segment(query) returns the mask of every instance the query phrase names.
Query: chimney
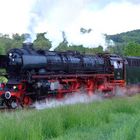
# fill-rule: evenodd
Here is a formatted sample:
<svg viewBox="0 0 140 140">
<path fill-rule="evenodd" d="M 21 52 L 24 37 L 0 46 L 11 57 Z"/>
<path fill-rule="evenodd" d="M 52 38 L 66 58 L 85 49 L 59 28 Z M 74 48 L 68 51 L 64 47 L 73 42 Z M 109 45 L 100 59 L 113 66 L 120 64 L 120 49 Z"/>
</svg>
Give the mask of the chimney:
<svg viewBox="0 0 140 140">
<path fill-rule="evenodd" d="M 29 42 L 24 42 L 23 44 L 23 48 L 29 48 L 33 49 L 33 43 Z"/>
<path fill-rule="evenodd" d="M 33 43 L 29 42 L 24 42 L 22 46 L 23 48 L 24 49 L 28 51 L 28 53 L 33 54 L 34 51 L 35 53 L 35 50 L 33 46 Z"/>
</svg>

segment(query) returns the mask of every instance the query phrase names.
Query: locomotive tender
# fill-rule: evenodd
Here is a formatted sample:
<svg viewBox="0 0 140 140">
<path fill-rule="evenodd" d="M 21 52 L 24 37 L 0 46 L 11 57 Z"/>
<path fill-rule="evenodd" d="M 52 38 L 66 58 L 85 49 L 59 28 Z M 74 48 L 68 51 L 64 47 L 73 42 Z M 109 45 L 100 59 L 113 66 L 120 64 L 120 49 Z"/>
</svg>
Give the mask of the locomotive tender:
<svg viewBox="0 0 140 140">
<path fill-rule="evenodd" d="M 24 43 L 22 49 L 12 49 L 8 52 L 6 56 L 0 56 L 0 67 L 6 69 L 8 82 L 5 84 L 1 84 L 0 96 L 1 98 L 1 104 L 5 104 L 8 108 L 16 108 L 18 105 L 23 106 L 29 105 L 33 102 L 40 99 L 44 98 L 48 98 L 52 97 L 59 98 L 63 97 L 67 93 L 79 91 L 82 87 L 90 96 L 95 91 L 101 91 L 104 93 L 113 92 L 117 86 L 124 87 L 128 83 L 134 82 L 140 83 L 140 57 L 129 57 L 123 58 L 117 55 L 107 54 L 87 55 L 74 51 L 60 52 L 40 50 L 35 50 L 32 43 Z M 134 71 L 136 77 L 130 76 Z"/>
</svg>

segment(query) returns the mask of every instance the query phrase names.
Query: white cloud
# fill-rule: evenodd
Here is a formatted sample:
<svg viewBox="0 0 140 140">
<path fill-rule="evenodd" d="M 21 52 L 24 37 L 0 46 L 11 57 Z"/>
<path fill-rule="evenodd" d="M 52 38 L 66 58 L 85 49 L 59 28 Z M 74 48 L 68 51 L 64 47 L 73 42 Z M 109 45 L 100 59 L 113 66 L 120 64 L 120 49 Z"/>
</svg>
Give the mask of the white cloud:
<svg viewBox="0 0 140 140">
<path fill-rule="evenodd" d="M 31 5 L 33 1 L 29 0 L 0 0 L 0 32 L 3 33 L 12 33 L 19 32 L 21 33 L 26 31 L 27 30 L 28 20 L 28 16 L 31 6 Z"/>
<path fill-rule="evenodd" d="M 67 38 L 70 43 L 77 44 L 84 44 L 84 46 L 91 47 L 101 45 L 105 47 L 106 47 L 106 45 L 103 34 L 107 33 L 108 34 L 114 34 L 140 28 L 140 21 L 139 17 L 140 9 L 140 5 L 136 5 L 129 2 L 115 3 L 117 2 L 111 2 L 102 9 L 99 10 L 90 8 L 85 7 L 79 11 L 78 10 L 79 15 L 78 16 L 74 16 L 72 21 L 67 22 L 67 20 L 63 22 L 62 23 L 64 26 L 65 24 L 64 29 L 66 32 Z M 83 27 L 87 29 L 90 28 L 93 30 L 90 34 L 82 35 L 79 33 L 81 27 Z M 49 37 L 54 40 L 55 37 L 58 43 L 58 38 L 56 34 L 55 36 L 55 32 L 52 32 L 48 30 L 49 34 L 51 34 Z M 53 20 L 53 24 L 57 25 L 57 21 Z M 61 25 L 57 28 L 62 30 L 61 22 L 59 24 Z M 64 16 L 68 15 L 64 13 L 63 16 Z M 59 21 L 61 21 L 60 17 Z"/>
<path fill-rule="evenodd" d="M 40 20 L 36 27 L 35 28 L 36 31 L 40 31 L 38 30 L 44 31 L 49 30 L 48 27 L 55 28 L 59 30 L 67 29 L 68 28 L 73 27 L 74 31 L 76 27 L 86 26 L 84 27 L 91 27 L 104 33 L 113 33 L 136 29 L 140 27 L 140 20 L 139 16 L 140 10 L 140 1 L 134 0 L 132 4 L 132 1 L 133 0 L 123 0 L 125 2 L 120 2 L 121 0 L 117 0 L 117 3 L 115 3 L 111 0 L 102 1 L 100 0 L 99 1 L 95 0 L 87 0 L 89 1 L 83 0 L 66 0 L 68 1 L 60 0 L 59 2 L 55 0 L 20 0 L 11 0 L 13 1 L 5 0 L 0 0 L 0 20 L 1 18 L 0 27 L 0 32 L 26 32 L 30 21 L 31 11 L 33 12 L 37 12 L 41 15 L 43 15 L 43 20 Z M 39 2 L 35 5 L 34 9 L 38 6 L 41 1 L 41 6 L 43 5 L 43 9 L 41 9 L 41 7 L 35 11 L 35 10 L 32 9 L 34 2 Z M 92 11 L 92 4 L 94 7 L 98 7 L 98 5 L 104 5 L 104 8 L 100 9 L 100 8 L 95 10 L 94 8 Z M 46 6 L 42 3 L 46 2 Z M 133 4 L 134 3 L 139 3 L 137 4 Z"/>
<path fill-rule="evenodd" d="M 95 21 L 92 20 L 93 24 L 95 24 L 96 28 L 100 29 L 100 31 L 105 33 L 112 34 L 118 33 L 131 30 L 140 28 L 140 20 L 139 16 L 140 10 L 140 5 L 132 5 L 134 4 L 123 2 L 125 3 L 112 3 L 108 5 L 103 9 L 94 13 L 94 15 L 91 11 L 91 17 L 93 14 L 93 19 L 94 17 Z"/>
<path fill-rule="evenodd" d="M 98 31 L 104 33 L 113 34 L 122 32 L 131 30 L 140 28 L 140 20 L 139 16 L 140 10 L 140 5 L 134 5 L 124 2 L 126 3 L 112 3 L 108 5 L 104 8 L 103 9 L 98 11 L 94 11 L 86 9 L 82 10 L 81 14 L 80 15 L 77 19 L 75 23 L 72 23 L 72 26 L 75 27 L 81 27 L 81 26 L 89 28 L 89 27 L 96 31 Z"/>
<path fill-rule="evenodd" d="M 140 2 L 137 0 L 105 0 L 106 1 L 98 0 L 58 0 L 11 0 L 13 1 L 5 0 L 0 0 L 0 20 L 1 18 L 0 27 L 0 33 L 19 33 L 30 32 L 48 32 L 47 36 L 54 42 L 54 46 L 57 46 L 58 43 L 62 41 L 62 36 L 61 32 L 65 30 L 67 38 L 70 43 L 85 44 L 89 46 L 105 45 L 104 37 L 103 34 L 105 33 L 109 34 L 113 34 L 122 32 L 136 29 L 140 29 L 140 20 L 139 16 L 140 10 Z M 81 35 L 80 30 L 81 26 L 87 29 L 92 28 L 92 32 L 89 34 Z"/>
</svg>

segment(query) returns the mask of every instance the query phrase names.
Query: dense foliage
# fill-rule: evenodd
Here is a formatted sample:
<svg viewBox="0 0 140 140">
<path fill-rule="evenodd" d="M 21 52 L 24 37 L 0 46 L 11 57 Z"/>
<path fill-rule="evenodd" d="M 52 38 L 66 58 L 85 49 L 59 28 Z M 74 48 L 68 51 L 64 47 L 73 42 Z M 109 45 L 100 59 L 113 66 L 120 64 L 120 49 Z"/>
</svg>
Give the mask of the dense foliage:
<svg viewBox="0 0 140 140">
<path fill-rule="evenodd" d="M 106 39 L 107 41 L 111 40 L 113 41 L 115 45 L 114 46 L 112 45 L 111 47 L 111 44 L 108 48 L 109 51 L 112 52 L 117 53 L 122 55 L 131 56 L 140 56 L 140 30 L 134 30 L 132 31 L 126 32 L 114 35 L 106 35 Z"/>
<path fill-rule="evenodd" d="M 1 34 L 0 37 L 0 54 L 6 54 L 7 51 L 12 48 L 20 48 L 25 39 L 24 40 L 24 36 L 27 34 L 18 35 L 20 34 L 13 34 L 12 37 L 9 37 L 9 35 L 5 35 Z M 99 53 L 103 52 L 103 48 L 104 47 L 100 46 L 96 48 L 85 48 L 84 46 L 80 45 L 71 45 L 69 46 L 67 42 L 64 41 L 60 43 L 56 49 L 56 51 L 64 51 L 73 50 L 78 51 L 82 53 L 88 53 L 92 54 Z M 49 50 L 52 46 L 51 42 L 50 40 L 45 38 L 45 34 L 47 33 L 39 33 L 37 34 L 37 38 L 34 42 L 34 46 L 38 47 L 36 48 L 38 49 L 42 49 Z"/>
<path fill-rule="evenodd" d="M 114 41 L 115 43 L 122 44 L 122 43 L 125 44 L 133 41 L 134 42 L 140 44 L 140 30 L 132 30 L 134 31 L 130 31 L 118 34 L 114 35 L 106 35 L 108 40 L 109 39 L 110 39 Z"/>
<path fill-rule="evenodd" d="M 128 56 L 140 56 L 140 30 L 135 30 L 133 31 L 124 33 L 113 35 L 106 35 L 106 41 L 108 45 L 108 48 L 105 50 L 104 51 L 102 46 L 98 46 L 97 48 L 85 48 L 82 44 L 80 45 L 69 45 L 65 37 L 64 39 L 57 47 L 55 50 L 58 51 L 66 51 L 71 50 L 78 51 L 82 53 L 92 54 L 99 53 L 106 51 L 110 53 L 115 53 Z M 3 34 L 0 34 L 0 54 L 6 54 L 7 51 L 12 48 L 20 48 L 25 39 L 26 38 L 24 38 L 26 34 L 20 34 L 22 35 L 16 34 L 14 34 L 11 36 Z M 34 46 L 38 47 L 36 48 L 39 49 L 43 49 L 48 50 L 52 47 L 52 43 L 49 39 L 45 38 L 45 34 L 47 33 L 43 32 L 45 33 L 39 33 L 37 34 L 37 38 L 34 42 Z M 109 43 L 111 39 L 113 42 L 112 44 L 108 44 L 108 41 Z"/>
</svg>

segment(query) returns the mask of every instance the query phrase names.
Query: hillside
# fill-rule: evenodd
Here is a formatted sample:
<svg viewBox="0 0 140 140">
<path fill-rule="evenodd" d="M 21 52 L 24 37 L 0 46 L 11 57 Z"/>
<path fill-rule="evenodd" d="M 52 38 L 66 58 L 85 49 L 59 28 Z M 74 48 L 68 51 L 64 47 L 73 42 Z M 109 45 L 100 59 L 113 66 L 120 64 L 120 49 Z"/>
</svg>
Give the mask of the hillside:
<svg viewBox="0 0 140 140">
<path fill-rule="evenodd" d="M 126 44 L 130 42 L 134 42 L 140 44 L 140 29 L 136 30 L 125 32 L 119 34 L 111 35 L 106 35 L 106 39 L 109 40 L 110 39 L 114 41 L 114 43 L 119 44 L 121 45 Z"/>
<path fill-rule="evenodd" d="M 127 56 L 140 56 L 140 28 L 139 30 L 135 30 L 121 33 L 120 34 L 110 35 L 106 35 L 106 41 L 109 42 L 110 42 L 111 39 L 113 42 L 114 46 L 112 46 L 109 44 L 107 45 L 109 45 L 107 49 L 109 51 L 107 52 L 119 54 Z"/>
</svg>

